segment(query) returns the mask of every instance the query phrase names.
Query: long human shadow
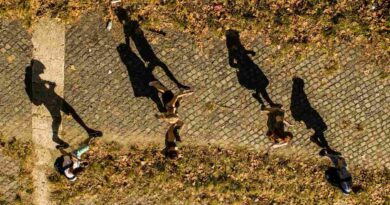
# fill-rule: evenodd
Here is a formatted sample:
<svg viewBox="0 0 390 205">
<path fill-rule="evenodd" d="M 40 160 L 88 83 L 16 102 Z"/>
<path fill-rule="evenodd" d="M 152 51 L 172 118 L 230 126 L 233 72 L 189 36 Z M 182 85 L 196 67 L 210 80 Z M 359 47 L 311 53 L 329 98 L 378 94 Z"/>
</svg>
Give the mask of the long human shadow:
<svg viewBox="0 0 390 205">
<path fill-rule="evenodd" d="M 303 121 L 305 124 L 307 129 L 314 129 L 314 134 L 309 139 L 320 147 L 325 148 L 329 153 L 336 154 L 341 154 L 333 150 L 332 150 L 327 141 L 324 133 L 328 128 L 326 124 L 321 116 L 311 105 L 305 92 L 304 87 L 304 80 L 294 76 L 293 81 L 290 109 L 293 117 L 296 121 Z"/>
<path fill-rule="evenodd" d="M 235 30 L 227 30 L 225 34 L 226 36 L 226 43 L 228 50 L 229 65 L 234 68 L 238 70 L 237 75 L 239 83 L 246 89 L 256 91 L 252 94 L 255 99 L 259 101 L 260 104 L 264 105 L 262 98 L 272 107 L 277 105 L 271 99 L 266 89 L 269 84 L 269 81 L 266 76 L 258 66 L 252 60 L 249 55 L 254 56 L 257 54 L 253 51 L 245 49 L 240 40 L 239 32 Z"/>
<path fill-rule="evenodd" d="M 145 65 L 139 57 L 131 50 L 130 45 L 121 43 L 117 48 L 117 50 L 123 63 L 124 63 L 127 69 L 130 81 L 132 85 L 133 91 L 135 97 L 147 97 L 151 99 L 156 105 L 160 112 L 166 111 L 158 95 L 157 90 L 150 86 L 149 87 L 149 83 L 156 80 L 151 70 L 146 68 Z"/>
<path fill-rule="evenodd" d="M 177 85 L 181 89 L 189 89 L 189 87 L 179 82 L 172 72 L 169 70 L 168 66 L 157 57 L 148 41 L 145 36 L 143 30 L 141 29 L 138 21 L 131 20 L 126 10 L 122 8 L 116 8 L 115 12 L 119 20 L 123 26 L 123 30 L 126 44 L 130 47 L 130 38 L 134 43 L 136 48 L 140 56 L 147 65 L 146 67 L 151 74 L 156 67 L 161 67 L 169 79 Z"/>
<path fill-rule="evenodd" d="M 53 82 L 41 79 L 39 75 L 44 73 L 45 67 L 39 60 L 32 59 L 30 66 L 26 67 L 25 72 L 25 90 L 30 100 L 33 104 L 37 106 L 44 105 L 48 110 L 52 118 L 52 130 L 53 134 L 52 137 L 53 141 L 63 147 L 68 147 L 69 145 L 59 137 L 59 128 L 62 122 L 61 111 L 67 115 L 71 115 L 76 122 L 88 133 L 89 137 L 100 137 L 104 134 L 101 131 L 95 130 L 87 126 L 72 106 L 68 103 L 60 96 L 56 93 L 54 89 L 57 85 Z"/>
</svg>

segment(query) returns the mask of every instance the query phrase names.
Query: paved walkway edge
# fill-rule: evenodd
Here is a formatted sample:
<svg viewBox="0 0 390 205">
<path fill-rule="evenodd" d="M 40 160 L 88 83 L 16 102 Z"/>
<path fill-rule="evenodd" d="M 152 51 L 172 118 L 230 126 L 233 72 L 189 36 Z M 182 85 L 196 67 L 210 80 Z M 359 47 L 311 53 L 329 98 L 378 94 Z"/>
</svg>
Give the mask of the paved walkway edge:
<svg viewBox="0 0 390 205">
<path fill-rule="evenodd" d="M 33 26 L 32 43 L 33 41 L 33 58 L 43 63 L 46 68 L 43 74 L 40 75 L 41 78 L 56 83 L 56 87 L 55 90 L 57 94 L 63 96 L 64 84 L 65 37 L 65 26 L 52 19 L 43 19 Z M 53 162 L 51 152 L 55 149 L 55 145 L 52 140 L 52 130 L 51 126 L 52 120 L 48 111 L 43 105 L 39 106 L 33 106 L 32 111 L 32 139 L 35 149 L 35 165 L 33 173 L 34 187 L 34 204 L 40 205 L 43 204 L 50 204 L 49 187 L 47 180 L 47 170 L 53 166 Z"/>
</svg>

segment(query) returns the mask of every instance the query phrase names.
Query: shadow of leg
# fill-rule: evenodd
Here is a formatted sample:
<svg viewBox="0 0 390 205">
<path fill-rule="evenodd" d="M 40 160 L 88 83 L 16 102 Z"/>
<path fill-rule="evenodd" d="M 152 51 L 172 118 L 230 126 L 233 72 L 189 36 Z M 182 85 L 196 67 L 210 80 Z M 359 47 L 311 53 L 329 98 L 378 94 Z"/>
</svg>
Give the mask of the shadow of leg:
<svg viewBox="0 0 390 205">
<path fill-rule="evenodd" d="M 170 80 L 171 80 L 176 84 L 178 88 L 183 89 L 190 89 L 190 87 L 182 84 L 183 83 L 180 83 L 169 69 L 166 64 L 161 61 L 155 61 L 157 62 L 152 62 L 146 67 L 152 71 L 154 70 L 156 66 L 157 66 L 161 67 Z"/>
<path fill-rule="evenodd" d="M 267 93 L 266 88 L 262 88 L 258 90 L 255 91 L 258 93 L 258 96 L 260 92 L 261 95 L 267 102 L 271 107 L 280 106 L 280 104 L 275 104 L 271 99 L 269 96 L 268 91 Z"/>
<path fill-rule="evenodd" d="M 69 144 L 64 141 L 63 140 L 59 138 L 59 128 L 61 124 L 62 120 L 61 115 L 59 110 L 55 109 L 49 109 L 50 115 L 51 113 L 52 121 L 52 134 L 53 132 L 52 139 L 53 141 L 59 145 L 56 147 L 61 147 L 65 148 L 69 147 Z"/>
<path fill-rule="evenodd" d="M 89 137 L 100 137 L 104 134 L 100 131 L 89 128 L 77 113 L 73 108 L 72 106 L 68 104 L 65 100 L 61 98 L 62 103 L 61 104 L 61 110 L 68 115 L 70 114 L 77 123 L 88 133 Z"/>
<path fill-rule="evenodd" d="M 150 96 L 150 97 L 152 100 L 156 105 L 160 113 L 161 112 L 166 112 L 166 110 L 158 95 L 158 92 L 154 90 L 153 90 Z"/>
</svg>

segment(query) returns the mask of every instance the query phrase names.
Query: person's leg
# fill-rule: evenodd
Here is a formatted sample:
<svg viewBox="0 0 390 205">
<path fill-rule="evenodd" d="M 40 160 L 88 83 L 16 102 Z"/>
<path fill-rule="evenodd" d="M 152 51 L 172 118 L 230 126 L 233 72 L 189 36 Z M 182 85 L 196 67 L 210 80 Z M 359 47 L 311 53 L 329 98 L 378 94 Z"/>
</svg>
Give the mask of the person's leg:
<svg viewBox="0 0 390 205">
<path fill-rule="evenodd" d="M 176 122 L 173 132 L 174 132 L 174 134 L 176 141 L 181 142 L 181 138 L 179 132 L 183 125 L 184 125 L 183 120 L 182 122 L 179 118 L 178 122 Z"/>
<path fill-rule="evenodd" d="M 162 102 L 158 95 L 158 92 L 155 90 L 150 91 L 152 92 L 150 96 L 151 100 L 156 104 L 159 111 L 162 112 L 166 112 L 166 110 L 163 103 Z"/>
<path fill-rule="evenodd" d="M 259 88 L 261 89 L 257 90 L 256 91 L 258 95 L 261 94 L 261 95 L 267 102 L 271 107 L 278 106 L 280 105 L 274 103 L 269 96 L 267 91 L 266 90 L 265 86 L 264 88 Z"/>
<path fill-rule="evenodd" d="M 261 99 L 258 91 L 255 92 L 257 93 L 252 93 L 252 95 L 261 105 L 262 110 L 265 109 L 265 105 L 262 99 Z"/>
<path fill-rule="evenodd" d="M 167 103 L 166 107 L 175 107 L 176 103 L 182 98 L 186 96 L 192 95 L 193 93 L 193 91 L 180 91 L 179 94 L 173 96 L 173 98 Z"/>
<path fill-rule="evenodd" d="M 165 92 L 169 91 L 167 88 L 158 81 L 156 80 L 149 82 L 149 86 L 150 86 L 154 87 L 157 91 L 161 93 L 165 93 Z"/>
<path fill-rule="evenodd" d="M 174 128 L 175 124 L 172 124 L 169 128 L 166 134 L 165 145 L 165 155 L 170 158 L 176 158 L 178 155 L 175 141 Z"/>
<path fill-rule="evenodd" d="M 100 137 L 103 135 L 101 131 L 96 130 L 89 128 L 77 113 L 71 105 L 67 103 L 64 99 L 61 98 L 62 102 L 61 110 L 66 114 L 68 115 L 70 114 L 75 121 L 87 132 L 90 137 Z"/>
</svg>

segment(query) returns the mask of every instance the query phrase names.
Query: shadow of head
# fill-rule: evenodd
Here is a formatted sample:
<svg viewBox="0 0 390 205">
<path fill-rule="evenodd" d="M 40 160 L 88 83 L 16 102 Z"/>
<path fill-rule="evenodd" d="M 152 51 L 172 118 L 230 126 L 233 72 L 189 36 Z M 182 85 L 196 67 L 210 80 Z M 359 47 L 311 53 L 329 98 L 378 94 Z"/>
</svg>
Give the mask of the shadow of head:
<svg viewBox="0 0 390 205">
<path fill-rule="evenodd" d="M 119 21 L 122 23 L 129 21 L 129 18 L 127 10 L 124 9 L 120 7 L 116 9 L 115 8 L 115 13 Z"/>
<path fill-rule="evenodd" d="M 240 37 L 239 32 L 235 30 L 229 29 L 230 30 L 226 30 L 225 34 L 228 47 L 231 47 L 228 45 L 233 45 L 238 44 L 240 43 L 240 39 L 239 39 Z"/>
<path fill-rule="evenodd" d="M 30 66 L 26 67 L 26 73 L 37 75 L 44 73 L 45 67 L 42 62 L 38 61 L 40 60 L 32 59 L 30 63 Z"/>
<path fill-rule="evenodd" d="M 139 22 L 135 20 L 131 20 L 130 16 L 128 15 L 128 11 L 125 9 L 121 8 L 117 8 L 115 11 L 115 13 L 119 21 L 124 24 L 125 23 L 129 25 L 132 29 L 136 29 L 140 27 Z"/>
<path fill-rule="evenodd" d="M 131 50 L 130 48 L 127 44 L 121 43 L 121 44 L 117 46 L 117 49 L 118 53 L 122 56 L 120 57 L 124 56 L 128 56 L 130 54 Z"/>
<path fill-rule="evenodd" d="M 304 80 L 298 77 L 294 77 L 293 80 L 293 87 L 296 88 L 304 88 Z"/>
<path fill-rule="evenodd" d="M 239 32 L 237 30 L 229 29 L 225 31 L 225 33 L 226 37 L 233 38 L 239 38 Z"/>
</svg>

